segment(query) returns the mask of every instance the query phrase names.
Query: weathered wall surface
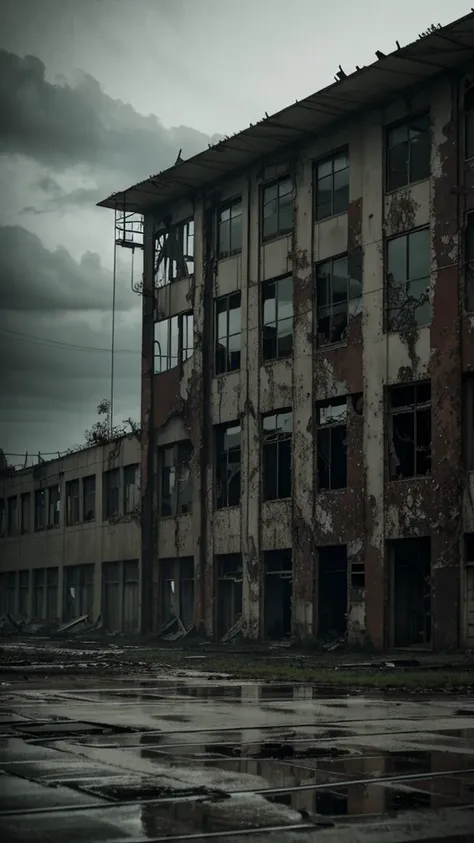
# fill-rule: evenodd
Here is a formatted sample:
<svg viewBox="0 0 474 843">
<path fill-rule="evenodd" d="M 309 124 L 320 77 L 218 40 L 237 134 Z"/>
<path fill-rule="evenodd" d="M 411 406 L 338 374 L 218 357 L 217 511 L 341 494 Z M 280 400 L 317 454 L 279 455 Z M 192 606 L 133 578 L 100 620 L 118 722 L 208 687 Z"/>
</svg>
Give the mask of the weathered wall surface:
<svg viewBox="0 0 474 843">
<path fill-rule="evenodd" d="M 474 522 L 467 485 L 464 490 L 461 451 L 461 375 L 474 368 L 474 326 L 471 317 L 463 316 L 459 292 L 459 231 L 463 212 L 474 208 L 474 167 L 458 160 L 458 83 L 447 78 L 359 117 L 355 124 L 348 124 L 275 161 L 266 161 L 231 184 L 219 185 L 195 201 L 195 274 L 189 290 L 170 294 L 159 311 L 170 316 L 194 305 L 195 353 L 183 368 L 154 376 L 154 447 L 186 437 L 193 442 L 192 482 L 195 490 L 192 515 L 157 520 L 155 559 L 194 555 L 196 579 L 195 622 L 213 634 L 216 608 L 215 554 L 243 553 L 243 615 L 246 633 L 253 638 L 261 635 L 265 583 L 261 556 L 266 550 L 293 549 L 293 633 L 303 635 L 318 633 L 318 547 L 347 545 L 349 627 L 365 630 L 378 648 L 390 643 L 391 576 L 387 540 L 431 536 L 432 641 L 437 649 L 459 644 L 460 590 L 463 507 L 470 530 Z M 385 238 L 429 225 L 432 249 L 430 295 L 434 314 L 430 325 L 395 333 L 385 331 Z M 432 408 L 432 475 L 392 481 L 386 472 L 386 396 L 388 386 L 431 380 Z M 363 304 L 350 315 L 345 341 L 319 348 L 314 311 L 314 263 L 346 253 L 362 262 Z M 429 110 L 432 136 L 431 177 L 391 193 L 384 192 L 384 130 L 397 120 Z M 316 402 L 348 395 L 347 434 L 347 488 L 334 491 L 318 490 L 316 478 Z M 262 502 L 261 414 L 291 407 L 293 411 L 292 497 L 286 501 Z M 261 364 L 261 282 L 287 274 L 293 275 L 294 354 L 292 359 Z M 241 422 L 241 506 L 218 512 L 214 510 L 213 427 L 224 422 Z M 348 212 L 315 223 L 313 210 L 312 162 L 348 144 L 350 163 Z M 242 293 L 242 354 L 240 371 L 213 377 L 213 298 L 238 290 Z M 260 236 L 260 193 L 263 184 L 285 173 L 293 180 L 293 232 L 262 246 Z M 213 207 L 239 194 L 243 200 L 243 237 L 240 255 L 217 261 Z M 172 209 L 173 222 L 186 217 L 190 208 Z"/>
</svg>

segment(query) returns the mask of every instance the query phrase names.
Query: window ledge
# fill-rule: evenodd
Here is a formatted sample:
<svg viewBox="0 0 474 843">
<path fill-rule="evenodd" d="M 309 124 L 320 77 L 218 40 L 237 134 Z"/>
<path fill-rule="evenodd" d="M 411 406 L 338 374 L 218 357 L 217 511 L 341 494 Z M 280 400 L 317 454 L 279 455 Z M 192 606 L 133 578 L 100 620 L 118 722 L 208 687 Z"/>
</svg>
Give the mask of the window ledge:
<svg viewBox="0 0 474 843">
<path fill-rule="evenodd" d="M 346 210 L 318 219 L 314 213 L 314 225 L 319 225 L 324 223 L 327 221 L 336 219 L 342 216 L 347 216 L 348 212 L 348 208 Z"/>
<path fill-rule="evenodd" d="M 326 352 L 330 350 L 341 348 L 347 348 L 348 344 L 347 340 L 331 343 L 330 343 L 316 347 L 315 351 L 322 353 Z"/>
<path fill-rule="evenodd" d="M 406 183 L 406 184 L 399 187 L 388 190 L 384 190 L 384 197 L 392 196 L 397 193 L 411 188 L 414 186 L 421 184 L 425 182 L 429 182 L 432 177 L 432 174 L 422 179 L 419 179 L 415 181 Z"/>
<path fill-rule="evenodd" d="M 386 483 L 410 483 L 422 481 L 429 481 L 433 479 L 432 473 L 424 475 L 414 475 L 410 477 L 390 478 L 386 479 Z"/>
<path fill-rule="evenodd" d="M 213 378 L 217 380 L 218 379 L 223 379 L 228 377 L 228 376 L 240 373 L 243 370 L 239 367 L 238 369 L 233 369 L 227 372 L 218 373 L 214 373 Z"/>
<path fill-rule="evenodd" d="M 222 258 L 218 257 L 217 260 L 218 265 L 222 264 L 233 259 L 240 257 L 242 255 L 242 251 L 240 248 L 240 250 L 234 253 Z M 270 241 L 264 241 L 267 242 L 272 242 Z"/>
<path fill-rule="evenodd" d="M 262 367 L 268 367 L 278 363 L 288 363 L 293 362 L 294 358 L 294 354 L 292 354 L 287 356 L 278 358 L 274 358 L 267 360 L 262 360 Z"/>
<path fill-rule="evenodd" d="M 164 521 L 171 521 L 173 520 L 187 518 L 192 516 L 192 513 L 179 513 L 179 514 L 172 515 L 174 514 L 168 515 L 159 515 L 159 520 Z"/>
<path fill-rule="evenodd" d="M 346 486 L 341 488 L 335 489 L 317 489 L 315 495 L 315 497 L 322 495 L 333 494 L 338 494 L 345 493 L 352 487 Z"/>
<path fill-rule="evenodd" d="M 291 229 L 286 232 L 279 234 L 274 237 L 264 238 L 262 236 L 261 240 L 260 245 L 263 246 L 292 236 L 293 230 Z"/>
</svg>

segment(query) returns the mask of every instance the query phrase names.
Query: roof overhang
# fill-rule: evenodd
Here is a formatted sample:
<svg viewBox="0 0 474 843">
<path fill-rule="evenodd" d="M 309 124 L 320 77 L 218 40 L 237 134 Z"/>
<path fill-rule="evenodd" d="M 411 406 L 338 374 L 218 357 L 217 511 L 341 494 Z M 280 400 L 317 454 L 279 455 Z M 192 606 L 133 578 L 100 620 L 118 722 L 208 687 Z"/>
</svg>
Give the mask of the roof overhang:
<svg viewBox="0 0 474 843">
<path fill-rule="evenodd" d="M 113 194 L 97 205 L 125 212 L 145 214 L 191 195 L 205 186 L 229 176 L 234 172 L 248 168 L 257 161 L 308 138 L 312 138 L 335 122 L 352 117 L 358 112 L 395 96 L 405 89 L 417 85 L 458 66 L 474 62 L 474 12 L 463 17 L 347 76 L 301 101 L 294 104 L 196 155 L 165 170 L 125 190 Z"/>
</svg>

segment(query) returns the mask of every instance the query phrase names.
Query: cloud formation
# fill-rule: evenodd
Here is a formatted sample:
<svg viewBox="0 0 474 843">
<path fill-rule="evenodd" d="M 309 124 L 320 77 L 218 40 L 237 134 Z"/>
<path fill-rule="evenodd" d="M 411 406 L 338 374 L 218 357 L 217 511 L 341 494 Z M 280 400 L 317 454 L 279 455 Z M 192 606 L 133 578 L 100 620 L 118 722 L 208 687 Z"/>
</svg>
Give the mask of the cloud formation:
<svg viewBox="0 0 474 843">
<path fill-rule="evenodd" d="M 96 170 L 121 172 L 124 182 L 143 179 L 171 165 L 176 159 L 180 148 L 184 157 L 189 157 L 217 140 L 186 126 L 165 128 L 156 115 L 142 116 L 130 105 L 108 96 L 95 78 L 85 73 L 79 74 L 76 85 L 50 83 L 46 80 L 44 64 L 35 56 L 20 57 L 5 50 L 0 50 L 0 112 L 2 116 L 2 128 L 0 132 L 0 154 L 28 156 L 41 164 L 57 170 L 63 170 L 79 164 Z"/>
</svg>

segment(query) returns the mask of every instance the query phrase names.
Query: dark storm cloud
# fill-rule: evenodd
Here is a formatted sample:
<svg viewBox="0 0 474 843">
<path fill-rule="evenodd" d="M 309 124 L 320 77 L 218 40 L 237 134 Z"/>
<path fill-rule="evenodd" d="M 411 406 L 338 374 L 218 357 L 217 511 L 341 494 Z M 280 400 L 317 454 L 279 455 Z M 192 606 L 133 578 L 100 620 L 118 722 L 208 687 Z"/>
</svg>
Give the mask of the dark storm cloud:
<svg viewBox="0 0 474 843">
<path fill-rule="evenodd" d="M 47 312 L 62 311 L 111 311 L 113 277 L 111 271 L 102 265 L 98 254 L 90 252 L 85 252 L 78 263 L 63 246 L 51 251 L 45 248 L 38 237 L 20 226 L 0 226 L 0 299 L 3 310 Z M 125 277 L 121 274 L 117 284 L 117 309 L 126 310 L 136 305 L 136 300 L 126 282 Z"/>
<path fill-rule="evenodd" d="M 86 165 L 95 169 L 121 171 L 124 181 L 145 178 L 173 164 L 181 147 L 185 158 L 205 148 L 213 139 L 189 127 L 183 126 L 166 129 L 156 115 L 142 116 L 130 105 L 108 96 L 102 89 L 98 81 L 88 74 L 81 73 L 76 85 L 49 83 L 45 77 L 45 65 L 35 56 L 22 57 L 0 49 L 0 113 L 2 117 L 0 135 L 0 154 L 25 155 L 48 167 L 64 170 L 76 165 Z M 50 193 L 52 185 L 45 184 Z"/>
</svg>

